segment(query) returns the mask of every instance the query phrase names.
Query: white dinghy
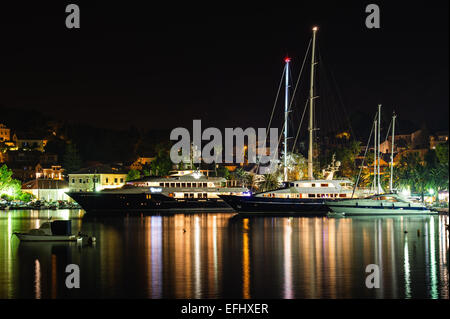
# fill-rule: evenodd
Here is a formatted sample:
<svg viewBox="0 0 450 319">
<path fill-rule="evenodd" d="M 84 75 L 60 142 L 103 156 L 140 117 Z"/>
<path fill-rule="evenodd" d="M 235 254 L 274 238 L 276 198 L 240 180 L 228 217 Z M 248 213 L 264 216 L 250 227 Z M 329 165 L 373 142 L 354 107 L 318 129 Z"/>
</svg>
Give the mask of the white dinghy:
<svg viewBox="0 0 450 319">
<path fill-rule="evenodd" d="M 12 233 L 17 236 L 21 241 L 77 241 L 79 236 L 71 234 L 71 220 L 56 220 L 58 221 L 45 222 L 37 229 L 31 229 L 28 233 L 17 232 Z"/>
</svg>

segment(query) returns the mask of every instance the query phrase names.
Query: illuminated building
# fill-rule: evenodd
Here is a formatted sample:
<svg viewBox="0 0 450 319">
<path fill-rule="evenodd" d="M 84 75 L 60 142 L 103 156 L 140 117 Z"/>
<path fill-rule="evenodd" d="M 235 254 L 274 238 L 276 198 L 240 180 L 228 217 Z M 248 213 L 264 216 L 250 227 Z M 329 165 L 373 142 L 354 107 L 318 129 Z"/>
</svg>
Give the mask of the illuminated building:
<svg viewBox="0 0 450 319">
<path fill-rule="evenodd" d="M 45 147 L 47 143 L 47 140 L 42 138 L 38 138 L 34 136 L 25 134 L 14 134 L 12 139 L 15 143 L 17 149 L 30 151 L 31 150 L 36 150 L 41 152 L 45 152 Z"/>
<path fill-rule="evenodd" d="M 38 163 L 35 168 L 36 173 L 36 178 L 39 179 L 45 179 L 62 180 L 63 178 L 62 174 L 64 170 L 61 166 L 57 165 L 53 165 L 49 168 L 43 168 L 41 164 L 39 163 Z"/>
<path fill-rule="evenodd" d="M 101 165 L 93 167 L 84 168 L 76 172 L 69 174 L 69 187 L 70 191 L 75 192 L 83 192 L 98 191 L 105 189 L 119 188 L 125 185 L 126 179 L 127 174 L 121 169 L 106 165 Z"/>
<path fill-rule="evenodd" d="M 68 185 L 67 181 L 62 180 L 46 179 L 38 179 L 36 180 L 32 180 L 23 184 L 22 187 L 22 191 L 33 195 L 39 200 L 51 201 L 66 200 L 70 200 L 70 198 L 64 193 L 68 191 Z"/>
<path fill-rule="evenodd" d="M 0 123 L 0 141 L 10 141 L 10 129 L 6 127 L 6 125 Z"/>
</svg>

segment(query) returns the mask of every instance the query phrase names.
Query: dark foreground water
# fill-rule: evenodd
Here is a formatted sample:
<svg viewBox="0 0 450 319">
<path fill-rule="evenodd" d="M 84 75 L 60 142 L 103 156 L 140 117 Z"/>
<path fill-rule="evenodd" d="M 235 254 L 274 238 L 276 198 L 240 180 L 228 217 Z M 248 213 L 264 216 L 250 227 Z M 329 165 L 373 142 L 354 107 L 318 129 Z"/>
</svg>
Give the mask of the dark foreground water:
<svg viewBox="0 0 450 319">
<path fill-rule="evenodd" d="M 449 238 L 445 226 L 448 222 L 448 216 L 409 217 L 279 218 L 264 217 L 242 218 L 227 213 L 201 214 L 178 214 L 171 216 L 142 216 L 110 218 L 88 218 L 80 211 L 0 211 L 0 298 L 310 298 L 449 298 L 448 268 Z M 25 231 L 39 226 L 50 216 L 57 219 L 72 219 L 73 233 L 80 231 L 96 236 L 97 244 L 91 247 L 81 247 L 74 243 L 21 243 L 12 235 L 12 231 Z M 67 264 L 79 264 L 81 275 L 80 288 L 68 290 L 65 285 Z M 365 267 L 370 264 L 380 265 L 381 288 L 367 289 Z"/>
</svg>

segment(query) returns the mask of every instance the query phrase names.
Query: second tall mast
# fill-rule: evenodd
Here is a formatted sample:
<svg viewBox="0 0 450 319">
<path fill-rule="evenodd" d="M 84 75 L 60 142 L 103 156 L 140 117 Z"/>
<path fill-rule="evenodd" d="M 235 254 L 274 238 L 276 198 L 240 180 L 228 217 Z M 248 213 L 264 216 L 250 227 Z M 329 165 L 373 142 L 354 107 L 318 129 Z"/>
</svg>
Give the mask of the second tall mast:
<svg viewBox="0 0 450 319">
<path fill-rule="evenodd" d="M 309 96 L 310 103 L 310 107 L 309 130 L 309 139 L 308 162 L 308 179 L 314 179 L 313 172 L 313 144 L 314 122 L 313 116 L 314 114 L 314 98 L 315 100 L 314 91 L 314 70 L 316 62 L 315 61 L 315 49 L 316 35 L 318 28 L 316 25 L 313 29 L 312 53 L 311 62 L 311 67 L 310 90 L 310 98 Z"/>
</svg>

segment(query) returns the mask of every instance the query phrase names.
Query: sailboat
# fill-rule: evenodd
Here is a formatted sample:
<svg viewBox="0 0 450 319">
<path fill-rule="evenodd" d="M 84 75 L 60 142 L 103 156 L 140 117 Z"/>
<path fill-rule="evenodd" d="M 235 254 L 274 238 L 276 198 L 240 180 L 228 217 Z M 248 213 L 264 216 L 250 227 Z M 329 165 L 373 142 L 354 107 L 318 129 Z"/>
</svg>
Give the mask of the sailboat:
<svg viewBox="0 0 450 319">
<path fill-rule="evenodd" d="M 354 195 L 353 184 L 350 180 L 346 179 L 334 180 L 332 175 L 338 170 L 340 163 L 333 160 L 332 164 L 324 171 L 325 179 L 315 179 L 313 173 L 313 160 L 314 148 L 313 141 L 314 123 L 313 119 L 314 111 L 314 102 L 316 97 L 314 93 L 314 71 L 316 63 L 315 56 L 315 46 L 318 27 L 314 27 L 312 38 L 311 71 L 309 97 L 309 139 L 308 162 L 307 179 L 304 180 L 288 181 L 286 160 L 287 148 L 287 132 L 289 93 L 289 68 L 290 58 L 285 59 L 286 66 L 285 70 L 285 106 L 284 129 L 284 187 L 269 191 L 254 194 L 250 196 L 219 195 L 227 204 L 240 213 L 262 214 L 275 213 L 275 215 L 287 214 L 314 215 L 326 215 L 328 209 L 324 202 L 327 200 L 334 200 L 350 198 Z"/>
<path fill-rule="evenodd" d="M 336 215 L 343 215 L 347 216 L 364 215 L 368 216 L 375 215 L 424 215 L 437 214 L 437 212 L 431 212 L 426 206 L 421 203 L 416 203 L 409 200 L 396 193 L 393 188 L 393 167 L 395 132 L 395 122 L 396 116 L 394 112 L 392 119 L 392 134 L 390 172 L 389 192 L 383 192 L 380 180 L 380 133 L 381 111 L 381 105 L 378 105 L 378 112 L 374 124 L 375 131 L 374 146 L 374 178 L 373 186 L 376 190 L 376 194 L 365 198 L 351 199 L 336 201 L 325 201 L 326 206 L 332 211 L 331 216 Z"/>
</svg>

